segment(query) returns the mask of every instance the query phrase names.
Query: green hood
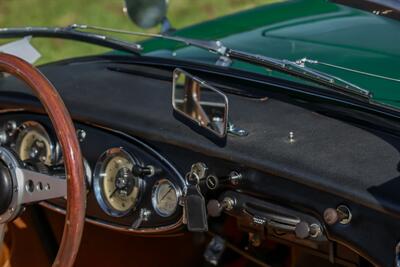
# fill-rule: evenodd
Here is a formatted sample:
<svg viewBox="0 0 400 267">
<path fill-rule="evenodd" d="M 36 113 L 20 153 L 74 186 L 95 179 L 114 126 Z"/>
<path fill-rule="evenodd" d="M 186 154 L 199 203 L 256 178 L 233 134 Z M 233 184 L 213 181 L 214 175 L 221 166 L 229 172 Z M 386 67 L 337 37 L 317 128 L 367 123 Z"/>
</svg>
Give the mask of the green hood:
<svg viewBox="0 0 400 267">
<path fill-rule="evenodd" d="M 400 22 L 395 20 L 323 0 L 299 0 L 281 2 L 276 4 L 263 6 L 210 21 L 179 30 L 174 35 L 203 39 L 217 39 L 222 41 L 226 46 L 248 52 L 282 59 L 297 60 L 305 57 L 316 60 L 379 75 L 400 79 Z M 319 65 L 308 65 L 315 68 L 344 79 L 372 92 L 375 100 L 400 107 L 400 83 L 363 75 Z M 153 40 L 144 41 L 145 52 L 157 56 L 199 61 L 213 64 L 218 60 L 216 56 L 196 48 L 164 40 Z M 235 62 L 232 67 L 273 76 L 281 76 L 280 74 L 239 62 Z"/>
</svg>

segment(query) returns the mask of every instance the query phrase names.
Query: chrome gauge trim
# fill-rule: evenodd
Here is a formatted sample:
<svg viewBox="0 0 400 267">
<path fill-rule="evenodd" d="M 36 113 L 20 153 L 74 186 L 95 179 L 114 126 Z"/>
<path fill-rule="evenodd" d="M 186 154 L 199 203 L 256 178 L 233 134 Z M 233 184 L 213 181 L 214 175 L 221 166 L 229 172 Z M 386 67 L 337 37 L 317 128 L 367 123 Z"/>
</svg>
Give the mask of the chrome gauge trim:
<svg viewBox="0 0 400 267">
<path fill-rule="evenodd" d="M 176 211 L 179 205 L 179 202 L 181 195 L 182 197 L 182 193 L 179 187 L 178 187 L 171 181 L 165 178 L 159 180 L 154 184 L 152 189 L 151 200 L 153 208 L 159 216 L 164 217 L 169 217 L 173 215 Z M 159 206 L 158 199 L 157 195 L 161 185 L 165 184 L 166 183 L 173 188 L 176 197 L 176 201 L 174 209 L 170 211 L 166 212 L 167 211 L 162 211 L 160 207 Z"/>
<path fill-rule="evenodd" d="M 135 201 L 134 206 L 131 207 L 124 211 L 121 211 L 116 209 L 110 205 L 108 200 L 103 191 L 103 187 L 104 175 L 103 171 L 111 159 L 116 156 L 121 156 L 127 159 L 132 165 L 139 164 L 138 160 L 132 155 L 122 148 L 118 147 L 116 148 L 111 148 L 107 150 L 101 155 L 96 163 L 93 176 L 93 188 L 96 199 L 99 205 L 104 212 L 109 215 L 115 217 L 122 217 L 128 214 L 136 209 L 140 202 L 142 193 L 144 188 L 144 181 L 138 177 L 136 177 L 138 182 L 137 185 L 138 194 Z"/>
<path fill-rule="evenodd" d="M 45 139 L 46 144 L 44 145 L 48 146 L 48 151 L 49 155 L 44 162 L 47 165 L 52 165 L 56 164 L 60 161 L 61 157 L 61 149 L 57 141 L 53 138 L 50 135 L 46 130 L 44 126 L 38 122 L 34 121 L 25 121 L 18 126 L 16 137 L 15 146 L 15 150 L 21 160 L 26 160 L 21 154 L 21 146 L 24 139 L 27 135 L 35 131 Z"/>
</svg>

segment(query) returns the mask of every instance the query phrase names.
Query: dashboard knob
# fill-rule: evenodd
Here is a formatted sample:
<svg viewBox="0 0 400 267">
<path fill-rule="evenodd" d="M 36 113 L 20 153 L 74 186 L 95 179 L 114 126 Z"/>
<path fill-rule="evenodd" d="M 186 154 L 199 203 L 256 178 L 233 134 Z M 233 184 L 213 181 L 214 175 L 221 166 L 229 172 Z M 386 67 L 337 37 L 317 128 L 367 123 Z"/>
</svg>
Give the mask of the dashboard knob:
<svg viewBox="0 0 400 267">
<path fill-rule="evenodd" d="M 214 199 L 210 200 L 207 205 L 207 209 L 208 215 L 210 215 L 212 217 L 219 217 L 221 214 L 223 210 L 229 211 L 233 209 L 236 203 L 237 202 L 233 199 L 229 197 L 225 197 L 222 202 L 220 202 Z"/>
<path fill-rule="evenodd" d="M 324 220 L 328 225 L 332 225 L 334 224 L 338 221 L 339 217 L 337 212 L 336 209 L 331 208 L 327 208 L 324 212 L 323 216 Z"/>
<path fill-rule="evenodd" d="M 143 167 L 137 164 L 134 164 L 132 168 L 132 172 L 134 176 L 139 177 L 149 176 L 153 176 L 155 173 L 156 172 L 154 167 L 149 165 L 150 166 L 147 166 Z"/>
<path fill-rule="evenodd" d="M 319 237 L 322 233 L 321 227 L 317 224 L 310 224 L 304 221 L 302 221 L 296 225 L 295 229 L 295 233 L 296 237 L 301 239 L 305 239 L 309 237 L 315 238 Z"/>
<path fill-rule="evenodd" d="M 337 223 L 338 222 L 341 224 L 348 224 L 351 222 L 352 218 L 352 214 L 347 206 L 343 205 L 339 205 L 336 209 L 331 208 L 327 208 L 324 212 L 323 215 L 324 220 L 328 225 L 332 225 Z"/>
<path fill-rule="evenodd" d="M 221 214 L 223 210 L 223 206 L 221 204 L 218 200 L 212 199 L 207 204 L 207 211 L 209 216 L 214 217 L 219 217 Z"/>
<path fill-rule="evenodd" d="M 306 222 L 302 221 L 296 225 L 295 230 L 295 234 L 297 238 L 304 239 L 308 237 L 309 237 L 310 233 L 310 225 Z"/>
</svg>

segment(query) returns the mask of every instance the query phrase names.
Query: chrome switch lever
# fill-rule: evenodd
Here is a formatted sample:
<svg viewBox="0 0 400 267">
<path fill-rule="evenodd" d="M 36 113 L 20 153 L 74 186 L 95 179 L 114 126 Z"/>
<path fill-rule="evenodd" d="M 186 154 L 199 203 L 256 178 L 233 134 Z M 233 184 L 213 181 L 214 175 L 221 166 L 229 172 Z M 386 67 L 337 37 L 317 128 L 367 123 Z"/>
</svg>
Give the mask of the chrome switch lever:
<svg viewBox="0 0 400 267">
<path fill-rule="evenodd" d="M 150 217 L 151 213 L 152 212 L 144 208 L 140 210 L 139 217 L 132 223 L 131 228 L 132 229 L 138 229 L 141 225 L 144 222 L 148 221 Z"/>
</svg>

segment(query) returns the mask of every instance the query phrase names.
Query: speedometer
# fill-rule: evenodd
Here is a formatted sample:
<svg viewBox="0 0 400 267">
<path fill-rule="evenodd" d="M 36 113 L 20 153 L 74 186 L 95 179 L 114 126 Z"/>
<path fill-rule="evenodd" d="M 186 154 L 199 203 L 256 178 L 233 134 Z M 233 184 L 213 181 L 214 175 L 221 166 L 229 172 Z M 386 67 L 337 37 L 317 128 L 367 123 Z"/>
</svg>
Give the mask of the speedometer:
<svg viewBox="0 0 400 267">
<path fill-rule="evenodd" d="M 19 126 L 17 139 L 16 142 L 16 150 L 21 160 L 34 160 L 42 162 L 47 165 L 51 165 L 56 163 L 60 156 L 60 150 L 57 143 L 52 140 L 50 136 L 42 125 L 34 121 L 26 121 Z"/>
<path fill-rule="evenodd" d="M 119 217 L 123 216 L 135 209 L 141 193 L 142 181 L 139 177 L 133 175 L 132 170 L 133 166 L 138 163 L 131 155 L 121 148 L 112 148 L 102 154 L 97 163 L 94 172 L 94 178 L 93 182 L 95 195 L 100 207 L 108 214 L 112 216 Z"/>
</svg>

